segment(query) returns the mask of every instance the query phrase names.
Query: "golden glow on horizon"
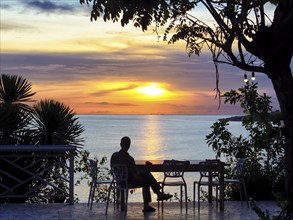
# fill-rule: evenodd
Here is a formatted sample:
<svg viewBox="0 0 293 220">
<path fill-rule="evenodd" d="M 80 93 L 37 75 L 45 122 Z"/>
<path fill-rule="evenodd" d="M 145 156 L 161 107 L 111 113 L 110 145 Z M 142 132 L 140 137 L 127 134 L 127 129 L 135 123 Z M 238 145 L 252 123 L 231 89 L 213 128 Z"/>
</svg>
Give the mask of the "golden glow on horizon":
<svg viewBox="0 0 293 220">
<path fill-rule="evenodd" d="M 143 87 L 137 88 L 138 91 L 144 94 L 151 96 L 160 96 L 164 94 L 167 91 L 159 87 L 158 86 L 156 83 L 152 83 L 151 85 Z"/>
<path fill-rule="evenodd" d="M 197 95 L 189 91 L 181 90 L 164 82 L 157 82 L 153 83 L 142 81 L 112 81 L 112 78 L 109 78 L 101 83 L 97 80 L 93 81 L 77 81 L 73 83 L 70 81 L 64 81 L 58 89 L 56 89 L 56 85 L 44 82 L 44 84 L 37 84 L 33 83 L 35 92 L 37 92 L 36 101 L 44 98 L 50 98 L 64 103 L 72 107 L 76 113 L 81 114 L 184 114 L 182 113 L 190 114 L 198 108 L 189 107 L 184 103 L 202 103 L 203 93 Z M 165 92 L 160 95 L 154 96 L 140 92 L 138 88 L 150 87 L 161 88 Z"/>
</svg>

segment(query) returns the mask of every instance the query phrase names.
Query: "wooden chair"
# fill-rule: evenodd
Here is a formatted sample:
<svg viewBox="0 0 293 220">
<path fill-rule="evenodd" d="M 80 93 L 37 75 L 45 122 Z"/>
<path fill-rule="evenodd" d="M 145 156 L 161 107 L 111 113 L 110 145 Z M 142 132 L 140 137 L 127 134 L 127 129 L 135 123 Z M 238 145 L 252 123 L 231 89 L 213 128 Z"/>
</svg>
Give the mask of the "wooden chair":
<svg viewBox="0 0 293 220">
<path fill-rule="evenodd" d="M 110 194 L 111 190 L 114 190 L 121 193 L 120 200 L 121 198 L 121 208 L 124 208 L 124 214 L 126 217 L 128 200 L 129 193 L 129 189 L 142 188 L 143 188 L 143 186 L 129 187 L 128 180 L 128 168 L 126 165 L 122 164 L 111 164 L 111 173 L 113 178 L 111 183 L 109 187 L 105 214 L 107 215 L 108 207 L 109 206 Z"/>
<path fill-rule="evenodd" d="M 90 184 L 90 188 L 88 200 L 87 206 L 90 206 L 90 209 L 92 209 L 92 206 L 94 198 L 95 192 L 97 185 L 104 184 L 109 184 L 109 185 L 113 182 L 110 180 L 99 180 L 97 179 L 98 171 L 97 166 L 97 162 L 91 159 L 89 160 L 90 172 L 91 180 Z M 115 199 L 115 193 L 114 195 L 114 201 Z"/>
<path fill-rule="evenodd" d="M 163 163 L 164 174 L 164 178 L 162 182 L 160 183 L 162 188 L 162 192 L 164 193 L 164 187 L 168 186 L 169 187 L 175 187 L 180 187 L 180 206 L 182 210 L 183 204 L 182 206 L 183 196 L 183 189 L 184 187 L 185 197 L 185 201 L 186 213 L 188 209 L 187 196 L 187 186 L 186 182 L 184 178 L 184 174 L 183 169 L 178 168 L 178 166 L 182 165 L 182 166 L 187 164 L 187 161 L 169 160 L 165 160 Z M 162 201 L 161 200 L 162 212 L 163 210 L 163 206 L 164 202 Z M 159 201 L 158 203 L 158 208 L 159 206 Z"/>
</svg>

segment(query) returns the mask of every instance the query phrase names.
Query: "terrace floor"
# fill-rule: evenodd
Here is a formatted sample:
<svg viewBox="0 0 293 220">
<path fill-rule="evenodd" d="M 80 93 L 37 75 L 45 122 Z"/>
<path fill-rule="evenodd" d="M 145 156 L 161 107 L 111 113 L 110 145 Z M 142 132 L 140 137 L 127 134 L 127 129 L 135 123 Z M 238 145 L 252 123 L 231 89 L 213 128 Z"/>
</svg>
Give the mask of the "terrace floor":
<svg viewBox="0 0 293 220">
<path fill-rule="evenodd" d="M 54 204 L 0 204 L 0 220 L 61 220 L 108 219 L 123 219 L 124 215 L 118 209 L 114 209 L 113 204 L 110 204 L 107 217 L 104 215 L 106 203 L 94 203 L 91 211 L 85 203 L 77 203 L 73 205 L 63 204 Z M 164 219 L 168 220 L 173 219 L 179 220 L 180 219 L 190 219 L 211 220 L 215 219 L 236 220 L 251 220 L 258 219 L 258 217 L 252 209 L 247 207 L 244 201 L 242 205 L 240 201 L 227 201 L 225 204 L 225 210 L 221 212 L 214 202 L 212 205 L 206 202 L 201 202 L 201 207 L 199 212 L 196 205 L 195 210 L 192 203 L 188 203 L 188 212 L 186 213 L 184 207 L 181 211 L 179 202 L 164 202 L 164 210 L 163 214 L 160 209 L 155 212 L 146 214 L 142 213 L 142 203 L 129 203 L 126 219 L 140 220 L 145 219 L 149 220 L 154 219 Z M 263 210 L 269 210 L 270 213 L 274 215 L 278 214 L 279 210 L 274 201 L 256 201 L 255 203 Z M 153 203 L 152 205 L 157 208 L 157 203 Z"/>
</svg>

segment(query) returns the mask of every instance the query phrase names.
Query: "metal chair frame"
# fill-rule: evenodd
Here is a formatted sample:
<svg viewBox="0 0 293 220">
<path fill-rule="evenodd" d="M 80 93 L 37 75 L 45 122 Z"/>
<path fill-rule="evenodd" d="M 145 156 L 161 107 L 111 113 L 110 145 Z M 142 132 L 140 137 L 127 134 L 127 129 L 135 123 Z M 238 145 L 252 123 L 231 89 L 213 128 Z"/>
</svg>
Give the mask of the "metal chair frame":
<svg viewBox="0 0 293 220">
<path fill-rule="evenodd" d="M 186 161 L 170 160 L 165 160 L 163 163 L 164 174 L 164 178 L 162 182 L 160 182 L 162 189 L 163 194 L 164 192 L 164 187 L 167 186 L 179 186 L 180 188 L 180 206 L 182 210 L 183 204 L 182 206 L 183 196 L 183 187 L 185 191 L 185 201 L 186 213 L 188 209 L 187 200 L 188 202 L 187 193 L 187 186 L 186 182 L 184 178 L 184 173 L 183 169 L 178 168 L 178 165 L 186 165 Z M 163 212 L 163 201 L 161 201 L 162 210 Z M 158 203 L 158 208 L 159 206 L 159 201 Z"/>
<path fill-rule="evenodd" d="M 245 158 L 239 158 L 236 164 L 236 178 L 234 179 L 224 179 L 224 183 L 227 184 L 236 184 L 238 185 L 241 202 L 243 202 L 242 188 L 243 188 L 246 200 L 247 206 L 249 207 L 248 195 L 247 194 L 246 185 L 244 179 L 244 172 L 245 162 Z"/>
<path fill-rule="evenodd" d="M 90 188 L 88 200 L 87 206 L 90 206 L 90 209 L 92 209 L 92 206 L 97 185 L 104 184 L 109 184 L 109 186 L 112 182 L 112 180 L 98 180 L 97 177 L 98 173 L 97 162 L 91 159 L 89 160 L 90 172 L 91 180 L 90 184 Z M 115 200 L 115 192 L 114 194 L 114 202 Z"/>
<path fill-rule="evenodd" d="M 121 198 L 120 196 L 121 202 L 121 206 L 122 210 L 124 207 L 124 213 L 126 217 L 128 200 L 129 193 L 129 189 L 142 188 L 144 188 L 144 186 L 140 186 L 130 187 L 128 181 L 128 169 L 127 165 L 121 164 L 111 164 L 111 173 L 113 178 L 111 183 L 109 187 L 107 201 L 105 215 L 107 215 L 110 197 L 110 194 L 111 190 L 116 190 L 117 192 L 121 192 Z"/>
<path fill-rule="evenodd" d="M 221 162 L 220 161 L 212 160 L 206 160 L 208 161 L 200 162 L 199 165 L 200 178 L 198 181 L 194 181 L 193 186 L 193 206 L 195 209 L 195 190 L 196 184 L 198 185 L 197 189 L 198 193 L 198 210 L 200 210 L 200 192 L 201 186 L 216 187 L 216 200 L 218 200 L 218 190 L 220 187 L 220 183 L 219 178 L 220 180 L 220 175 L 219 171 L 211 171 L 213 170 L 208 167 L 218 165 L 216 164 Z"/>
</svg>

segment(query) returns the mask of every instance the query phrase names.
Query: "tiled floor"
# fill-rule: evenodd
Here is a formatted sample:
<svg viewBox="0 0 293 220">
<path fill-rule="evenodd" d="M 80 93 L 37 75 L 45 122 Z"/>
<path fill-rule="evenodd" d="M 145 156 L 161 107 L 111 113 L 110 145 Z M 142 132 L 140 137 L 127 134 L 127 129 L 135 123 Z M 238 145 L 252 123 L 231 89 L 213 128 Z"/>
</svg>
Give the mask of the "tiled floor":
<svg viewBox="0 0 293 220">
<path fill-rule="evenodd" d="M 90 220 L 99 219 L 123 219 L 124 215 L 118 210 L 114 208 L 112 204 L 109 208 L 108 215 L 105 217 L 105 203 L 94 204 L 92 210 L 89 209 L 85 203 L 78 203 L 73 205 L 63 204 L 0 204 L 0 220 L 71 220 L 92 219 Z M 145 215 L 142 211 L 142 203 L 129 203 L 126 219 L 140 220 L 141 219 L 164 219 L 168 220 L 172 219 L 176 220 L 183 219 L 190 219 L 211 220 L 215 219 L 236 220 L 249 220 L 258 219 L 258 217 L 253 210 L 247 207 L 246 203 L 241 204 L 241 202 L 234 201 L 225 202 L 225 211 L 219 211 L 215 204 L 209 204 L 206 202 L 201 202 L 200 213 L 197 208 L 193 209 L 192 203 L 189 203 L 188 211 L 187 214 L 183 208 L 181 212 L 179 203 L 175 202 L 164 202 L 164 210 L 163 214 L 160 210 Z M 268 209 L 273 214 L 278 213 L 279 209 L 273 201 L 264 201 L 255 203 L 262 209 Z M 153 203 L 152 205 L 157 208 L 157 204 Z"/>
</svg>

